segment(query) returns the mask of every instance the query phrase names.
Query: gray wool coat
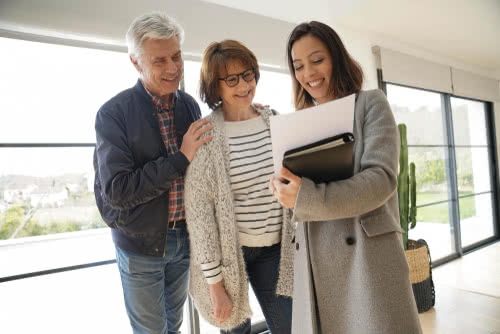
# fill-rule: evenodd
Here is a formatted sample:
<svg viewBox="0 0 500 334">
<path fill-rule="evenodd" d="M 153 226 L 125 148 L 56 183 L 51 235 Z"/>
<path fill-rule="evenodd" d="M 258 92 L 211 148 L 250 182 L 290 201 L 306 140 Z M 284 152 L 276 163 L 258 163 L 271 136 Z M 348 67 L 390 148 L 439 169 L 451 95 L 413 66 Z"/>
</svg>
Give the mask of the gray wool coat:
<svg viewBox="0 0 500 334">
<path fill-rule="evenodd" d="M 204 319 L 216 327 L 229 329 L 235 327 L 251 317 L 248 295 L 248 282 L 246 269 L 242 251 L 239 241 L 239 235 L 235 220 L 233 196 L 230 183 L 229 147 L 225 133 L 223 116 L 221 110 L 217 110 L 208 116 L 214 128 L 206 134 L 215 136 L 210 142 L 201 146 L 187 170 L 185 178 L 185 205 L 187 225 L 190 237 L 190 272 L 189 291 L 198 310 Z M 234 306 L 230 318 L 223 323 L 216 322 L 212 317 L 213 308 L 211 303 L 208 284 L 201 270 L 200 264 L 213 261 L 218 259 L 222 265 L 223 284 Z M 293 239 L 295 231 L 295 227 L 291 220 L 290 210 L 283 208 L 283 215 L 279 276 L 276 289 L 276 294 L 287 296 L 292 296 L 293 290 L 293 274 L 294 246 Z M 269 109 L 261 110 L 257 108 L 269 128 L 269 116 L 273 114 Z"/>
<path fill-rule="evenodd" d="M 422 333 L 409 277 L 409 270 L 402 244 L 397 192 L 397 179 L 399 148 L 399 134 L 389 105 L 383 92 L 379 90 L 361 91 L 356 99 L 353 132 L 355 138 L 354 155 L 354 176 L 349 179 L 325 184 L 315 184 L 307 178 L 302 178 L 292 220 L 297 222 L 293 314 L 293 334 L 413 334 Z"/>
</svg>

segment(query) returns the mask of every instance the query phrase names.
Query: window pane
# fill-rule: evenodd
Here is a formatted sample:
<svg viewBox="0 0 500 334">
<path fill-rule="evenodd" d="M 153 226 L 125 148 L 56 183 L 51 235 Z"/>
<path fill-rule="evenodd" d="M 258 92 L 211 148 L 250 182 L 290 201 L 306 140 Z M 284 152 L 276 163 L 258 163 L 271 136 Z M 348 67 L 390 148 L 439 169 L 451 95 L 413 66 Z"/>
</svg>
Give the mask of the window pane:
<svg viewBox="0 0 500 334">
<path fill-rule="evenodd" d="M 454 139 L 455 145 L 488 145 L 486 129 L 487 129 L 486 124 L 485 103 L 458 98 L 451 97 L 451 102 L 454 131 L 455 137 Z"/>
<path fill-rule="evenodd" d="M 292 112 L 294 109 L 292 102 L 292 89 L 290 76 L 289 74 L 260 70 L 261 76 L 258 84 L 254 101 L 255 102 L 270 106 L 281 114 Z"/>
<path fill-rule="evenodd" d="M 203 117 L 208 115 L 211 111 L 207 105 L 200 100 L 199 93 L 199 83 L 201 66 L 201 62 L 197 61 L 192 61 L 184 60 L 184 87 L 185 91 L 193 97 L 198 103 L 200 107 Z"/>
<path fill-rule="evenodd" d="M 465 195 L 483 192 L 492 190 L 491 189 L 490 166 L 489 153 L 487 148 L 468 147 L 468 148 L 457 147 L 455 150 L 456 152 L 457 177 L 458 189 L 459 195 Z"/>
<path fill-rule="evenodd" d="M 415 164 L 415 168 L 417 188 L 417 205 L 422 205 L 440 201 L 444 201 L 449 199 L 448 180 L 446 170 L 445 148 L 427 147 L 411 147 L 408 149 L 409 158 L 408 156 L 409 163 L 414 162 Z"/>
<path fill-rule="evenodd" d="M 0 90 L 2 94 L 0 101 L 0 143 L 28 143 L 95 142 L 94 122 L 96 112 L 102 104 L 122 90 L 134 86 L 138 74 L 125 53 L 106 51 L 4 38 L 0 38 L 0 50 L 9 50 L 1 53 L 3 66 L 0 67 Z"/>
<path fill-rule="evenodd" d="M 428 243 L 431 255 L 433 261 L 451 254 L 455 251 L 452 247 L 449 213 L 449 206 L 451 202 L 444 203 L 423 207 L 417 209 L 417 223 L 415 228 L 409 231 L 409 238 L 414 240 L 423 239 Z"/>
<path fill-rule="evenodd" d="M 53 334 L 70 333 L 74 334 L 95 333 L 109 333 L 132 334 L 123 299 L 122 289 L 119 272 L 116 264 L 107 265 L 77 270 L 0 283 L 0 311 L 2 315 L 1 333 L 49 333 Z M 29 314 L 29 319 L 25 318 Z M 82 320 L 84 316 L 87 320 Z"/>
<path fill-rule="evenodd" d="M 407 127 L 407 139 L 409 145 L 447 145 L 445 131 L 444 120 L 441 102 L 441 96 L 437 93 L 430 92 L 387 84 L 387 91 L 388 99 L 395 117 L 396 123 L 405 123 Z"/>
<path fill-rule="evenodd" d="M 0 315 L 2 313 L 1 332 L 7 334 L 45 333 L 56 334 L 68 333 L 75 334 L 98 334 L 107 333 L 132 334 L 132 329 L 126 312 L 118 266 L 114 264 L 100 266 L 6 282 L 0 283 Z M 187 302 L 184 306 L 184 320 L 180 329 L 183 334 L 188 334 L 188 307 Z"/>
<path fill-rule="evenodd" d="M 485 239 L 494 235 L 493 224 L 492 194 L 490 193 L 462 198 L 459 199 L 460 222 L 462 246 L 465 247 L 471 244 Z"/>
<path fill-rule="evenodd" d="M 72 147 L 70 148 L 4 148 L 0 150 L 1 160 L 9 163 L 0 165 L 0 200 L 4 221 L 0 230 L 0 239 L 7 239 L 92 229 L 106 226 L 98 214 L 94 199 L 93 186 L 94 174 L 92 164 L 93 147 Z"/>
<path fill-rule="evenodd" d="M 93 147 L 73 148 L 0 148 L 0 160 L 8 163 L 0 164 L 0 277 L 81 264 L 113 259 L 115 255 L 109 231 L 99 215 L 95 202 L 93 191 L 94 172 L 92 166 Z"/>
</svg>

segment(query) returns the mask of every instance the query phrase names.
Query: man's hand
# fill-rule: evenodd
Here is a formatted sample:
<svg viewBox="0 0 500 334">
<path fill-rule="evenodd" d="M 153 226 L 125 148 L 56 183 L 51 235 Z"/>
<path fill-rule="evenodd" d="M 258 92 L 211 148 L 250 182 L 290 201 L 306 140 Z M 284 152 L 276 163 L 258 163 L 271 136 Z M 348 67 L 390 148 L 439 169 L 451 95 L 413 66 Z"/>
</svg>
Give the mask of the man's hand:
<svg viewBox="0 0 500 334">
<path fill-rule="evenodd" d="M 269 186 L 272 193 L 279 201 L 285 208 L 293 209 L 295 205 L 299 188 L 301 183 L 301 178 L 297 176 L 284 167 L 280 171 L 281 174 L 280 177 L 273 177 L 271 178 Z"/>
<path fill-rule="evenodd" d="M 187 131 L 183 137 L 183 141 L 180 150 L 186 157 L 190 162 L 192 161 L 196 152 L 200 146 L 206 143 L 211 140 L 214 136 L 208 136 L 202 139 L 200 137 L 209 130 L 213 129 L 213 125 L 207 125 L 210 121 L 207 119 L 201 119 L 192 123 Z"/>
<path fill-rule="evenodd" d="M 222 281 L 215 284 L 209 284 L 210 296 L 214 311 L 212 316 L 217 322 L 222 323 L 226 321 L 230 317 L 232 310 L 232 303 L 226 291 Z"/>
</svg>

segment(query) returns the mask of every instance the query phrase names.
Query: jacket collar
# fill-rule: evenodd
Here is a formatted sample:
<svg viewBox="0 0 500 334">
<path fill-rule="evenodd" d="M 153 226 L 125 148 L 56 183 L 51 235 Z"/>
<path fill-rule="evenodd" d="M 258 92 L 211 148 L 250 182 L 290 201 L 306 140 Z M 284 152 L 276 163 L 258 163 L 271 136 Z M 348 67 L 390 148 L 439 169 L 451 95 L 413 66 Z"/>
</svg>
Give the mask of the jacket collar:
<svg viewBox="0 0 500 334">
<path fill-rule="evenodd" d="M 148 93 L 143 85 L 142 81 L 139 78 L 133 88 L 134 91 L 138 92 L 140 96 L 146 99 L 152 104 L 153 104 L 153 101 L 150 94 Z M 175 93 L 175 99 L 178 99 L 179 97 L 179 91 L 178 89 Z"/>
</svg>

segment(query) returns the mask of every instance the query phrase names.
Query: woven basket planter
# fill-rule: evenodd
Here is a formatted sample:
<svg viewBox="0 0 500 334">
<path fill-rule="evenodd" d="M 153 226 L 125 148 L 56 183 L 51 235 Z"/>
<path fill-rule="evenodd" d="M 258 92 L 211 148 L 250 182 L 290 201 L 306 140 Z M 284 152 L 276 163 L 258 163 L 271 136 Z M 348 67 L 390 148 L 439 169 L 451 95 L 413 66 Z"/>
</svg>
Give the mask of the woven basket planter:
<svg viewBox="0 0 500 334">
<path fill-rule="evenodd" d="M 410 278 L 414 295 L 416 301 L 418 312 L 421 313 L 427 311 L 435 305 L 435 295 L 434 284 L 432 279 L 431 262 L 430 254 L 428 246 L 424 240 L 420 239 L 421 240 L 408 240 L 408 249 L 405 253 L 410 270 Z"/>
</svg>

